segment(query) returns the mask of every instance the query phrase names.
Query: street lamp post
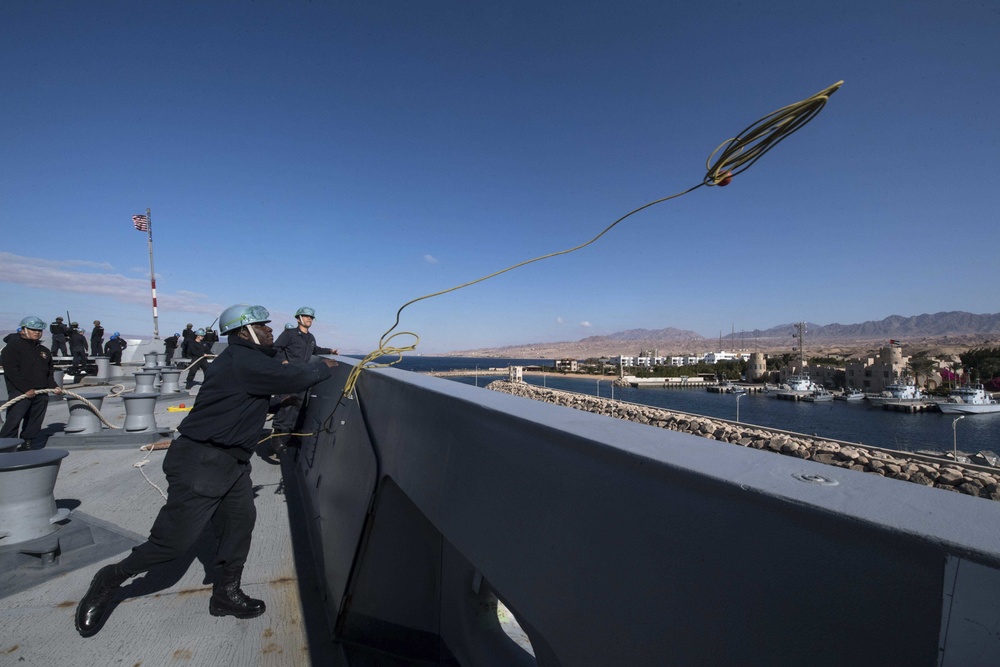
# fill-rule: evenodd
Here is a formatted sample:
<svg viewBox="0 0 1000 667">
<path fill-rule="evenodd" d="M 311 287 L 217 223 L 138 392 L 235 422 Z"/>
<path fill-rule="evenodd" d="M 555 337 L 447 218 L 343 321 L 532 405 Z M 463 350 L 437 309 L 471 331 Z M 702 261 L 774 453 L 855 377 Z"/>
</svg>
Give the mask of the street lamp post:
<svg viewBox="0 0 1000 667">
<path fill-rule="evenodd" d="M 736 422 L 738 423 L 740 422 L 739 411 L 739 403 L 741 398 L 746 394 L 742 393 L 741 393 L 736 395 Z"/>
<path fill-rule="evenodd" d="M 958 462 L 957 445 L 957 422 L 960 420 L 965 418 L 964 414 L 963 416 L 958 417 L 953 420 L 953 455 L 956 462 Z"/>
<path fill-rule="evenodd" d="M 597 385 L 597 396 L 600 397 L 599 389 L 601 380 L 598 379 L 597 382 L 596 387 Z"/>
</svg>

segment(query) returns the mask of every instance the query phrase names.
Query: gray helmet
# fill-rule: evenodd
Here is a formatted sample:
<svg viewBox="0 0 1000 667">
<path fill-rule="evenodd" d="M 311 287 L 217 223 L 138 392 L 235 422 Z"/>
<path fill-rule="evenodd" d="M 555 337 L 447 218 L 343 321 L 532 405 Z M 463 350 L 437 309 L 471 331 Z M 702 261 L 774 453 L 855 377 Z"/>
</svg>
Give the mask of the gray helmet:
<svg viewBox="0 0 1000 667">
<path fill-rule="evenodd" d="M 21 321 L 19 326 L 23 329 L 42 330 L 46 327 L 45 323 L 37 316 L 27 316 Z"/>
<path fill-rule="evenodd" d="M 198 336 L 205 336 L 206 332 L 205 329 L 200 328 L 195 331 L 195 335 Z"/>
<path fill-rule="evenodd" d="M 295 313 L 295 317 L 297 318 L 302 315 L 310 317 L 315 318 L 315 312 L 313 308 L 309 307 L 300 307 Z"/>
<path fill-rule="evenodd" d="M 287 322 L 284 328 L 287 330 L 295 329 L 299 326 L 296 323 L 292 322 L 288 323 Z"/>
<path fill-rule="evenodd" d="M 100 325 L 100 321 L 98 320 L 96 320 L 92 323 L 95 325 Z"/>
<path fill-rule="evenodd" d="M 64 321 L 63 320 L 63 318 L 59 316 L 58 315 L 55 319 L 55 321 L 60 322 Z"/>
<path fill-rule="evenodd" d="M 220 328 L 220 333 L 225 334 L 233 332 L 246 325 L 257 323 L 266 323 L 270 321 L 269 312 L 262 306 L 257 305 L 253 306 L 246 304 L 238 304 L 229 307 L 223 311 L 219 318 Z"/>
</svg>

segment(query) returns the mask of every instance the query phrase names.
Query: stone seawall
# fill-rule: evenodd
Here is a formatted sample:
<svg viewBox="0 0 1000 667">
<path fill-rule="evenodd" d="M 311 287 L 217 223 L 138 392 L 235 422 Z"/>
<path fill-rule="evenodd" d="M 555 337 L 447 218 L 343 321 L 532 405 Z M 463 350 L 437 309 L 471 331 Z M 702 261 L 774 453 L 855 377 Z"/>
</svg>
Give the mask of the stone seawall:
<svg viewBox="0 0 1000 667">
<path fill-rule="evenodd" d="M 944 462 L 940 464 L 907 458 L 905 451 L 894 455 L 860 446 L 852 446 L 804 435 L 794 436 L 750 425 L 738 424 L 656 408 L 539 387 L 528 384 L 497 380 L 486 386 L 492 390 L 685 433 L 748 447 L 911 482 L 992 500 L 1000 500 L 1000 475 L 961 467 Z"/>
</svg>

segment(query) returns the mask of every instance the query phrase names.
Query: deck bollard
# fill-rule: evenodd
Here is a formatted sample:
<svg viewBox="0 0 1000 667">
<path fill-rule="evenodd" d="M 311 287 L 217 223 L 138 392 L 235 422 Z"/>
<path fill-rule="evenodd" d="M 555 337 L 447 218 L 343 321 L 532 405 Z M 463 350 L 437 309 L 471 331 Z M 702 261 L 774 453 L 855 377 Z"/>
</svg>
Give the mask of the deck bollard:
<svg viewBox="0 0 1000 667">
<path fill-rule="evenodd" d="M 162 367 L 166 365 L 166 354 L 167 353 L 163 352 L 156 353 L 157 357 L 157 366 Z"/>
<path fill-rule="evenodd" d="M 96 365 L 96 375 L 94 379 L 101 382 L 107 382 L 110 378 L 110 368 L 109 357 L 105 356 L 96 356 L 91 359 Z"/>
<path fill-rule="evenodd" d="M 133 433 L 140 432 L 151 432 L 157 430 L 154 412 L 158 394 L 151 392 L 124 394 L 122 396 L 125 403 L 126 416 L 123 428 L 125 432 Z"/>
<path fill-rule="evenodd" d="M 103 427 L 99 417 L 80 399 L 73 397 L 68 397 L 69 418 L 63 430 L 65 433 L 82 434 L 100 433 Z M 79 394 L 89 402 L 99 411 L 103 403 L 104 394 Z"/>
<path fill-rule="evenodd" d="M 142 370 L 133 373 L 135 380 L 135 393 L 155 393 L 155 381 L 158 374 L 157 372 L 148 370 Z"/>
<path fill-rule="evenodd" d="M 53 374 L 56 384 L 59 388 L 63 388 L 64 370 L 60 369 L 54 369 Z"/>
<path fill-rule="evenodd" d="M 23 444 L 23 440 L 19 438 L 2 438 L 0 441 L 0 453 L 7 452 L 11 452 L 15 451 L 17 447 Z"/>
<path fill-rule="evenodd" d="M 57 508 L 53 492 L 61 461 L 69 453 L 65 450 L 45 448 L 40 450 L 5 453 L 0 454 L 0 545 L 5 546 L 42 537 L 59 529 L 54 524 L 67 518 L 70 510 Z"/>
<path fill-rule="evenodd" d="M 182 371 L 179 369 L 164 368 L 160 373 L 162 380 L 159 391 L 160 395 L 172 394 L 182 392 L 179 383 L 179 377 Z"/>
<path fill-rule="evenodd" d="M 157 357 L 157 353 L 153 352 L 144 353 L 144 359 L 145 361 L 143 367 L 148 369 L 155 368 L 158 364 Z"/>
</svg>

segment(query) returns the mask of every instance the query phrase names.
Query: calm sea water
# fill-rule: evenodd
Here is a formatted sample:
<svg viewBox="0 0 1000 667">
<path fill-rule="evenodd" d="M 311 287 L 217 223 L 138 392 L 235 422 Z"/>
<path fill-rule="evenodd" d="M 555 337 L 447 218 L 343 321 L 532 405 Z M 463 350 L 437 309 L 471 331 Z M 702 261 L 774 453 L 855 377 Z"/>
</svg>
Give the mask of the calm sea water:
<svg viewBox="0 0 1000 667">
<path fill-rule="evenodd" d="M 867 402 L 848 402 L 814 403 L 786 401 L 763 395 L 745 395 L 739 401 L 739 418 L 741 422 L 882 447 L 912 451 L 920 450 L 951 451 L 955 434 L 959 450 L 970 453 L 986 450 L 1000 452 L 1000 413 L 969 416 L 953 425 L 955 417 L 936 412 L 913 414 L 889 411 L 869 406 Z M 736 420 L 737 401 L 733 395 L 709 393 L 704 388 L 680 389 L 645 388 L 639 389 L 614 387 L 614 399 L 623 401 L 730 420 Z M 477 365 L 483 375 L 449 378 L 456 382 L 483 387 L 499 376 L 486 374 L 484 369 L 512 365 L 551 365 L 551 359 L 507 359 L 421 356 L 404 358 L 397 368 L 420 372 L 450 370 L 474 370 Z M 548 374 L 524 376 L 526 383 L 611 398 L 611 381 L 584 377 Z"/>
</svg>

